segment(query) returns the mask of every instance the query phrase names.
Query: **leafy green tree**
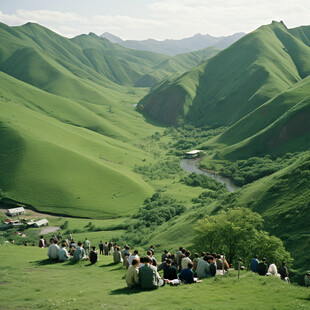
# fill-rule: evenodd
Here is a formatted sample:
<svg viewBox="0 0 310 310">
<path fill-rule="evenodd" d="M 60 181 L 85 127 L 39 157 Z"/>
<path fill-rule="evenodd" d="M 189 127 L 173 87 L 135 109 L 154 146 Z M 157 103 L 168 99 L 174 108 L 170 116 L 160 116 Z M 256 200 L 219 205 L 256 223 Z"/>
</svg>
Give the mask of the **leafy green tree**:
<svg viewBox="0 0 310 310">
<path fill-rule="evenodd" d="M 245 261 L 249 261 L 253 255 L 265 256 L 269 261 L 276 260 L 278 263 L 282 260 L 291 261 L 290 254 L 285 249 L 282 242 L 279 238 L 270 235 L 266 232 L 262 230 L 263 226 L 263 220 L 260 215 L 246 208 L 237 208 L 224 211 L 220 211 L 216 216 L 210 216 L 198 221 L 195 227 L 195 235 L 194 242 L 198 250 L 205 250 L 220 253 L 225 253 L 230 263 L 240 257 Z"/>
</svg>

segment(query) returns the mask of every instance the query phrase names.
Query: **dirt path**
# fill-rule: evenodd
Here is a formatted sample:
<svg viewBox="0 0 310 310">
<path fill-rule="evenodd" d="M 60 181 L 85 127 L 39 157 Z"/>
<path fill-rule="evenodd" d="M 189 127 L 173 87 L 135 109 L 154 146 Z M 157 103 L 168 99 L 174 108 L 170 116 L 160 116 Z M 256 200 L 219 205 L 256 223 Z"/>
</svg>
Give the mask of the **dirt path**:
<svg viewBox="0 0 310 310">
<path fill-rule="evenodd" d="M 42 235 L 58 231 L 60 228 L 61 227 L 51 226 L 50 227 L 46 227 L 40 231 L 40 235 L 41 233 Z"/>
</svg>

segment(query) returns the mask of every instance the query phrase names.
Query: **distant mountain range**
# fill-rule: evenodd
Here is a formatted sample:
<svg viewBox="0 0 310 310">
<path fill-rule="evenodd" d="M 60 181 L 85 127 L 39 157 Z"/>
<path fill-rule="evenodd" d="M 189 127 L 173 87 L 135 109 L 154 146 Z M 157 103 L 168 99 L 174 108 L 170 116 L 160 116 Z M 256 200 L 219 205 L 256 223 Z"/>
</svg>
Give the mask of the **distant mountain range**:
<svg viewBox="0 0 310 310">
<path fill-rule="evenodd" d="M 214 47 L 218 48 L 223 49 L 227 47 L 241 38 L 246 34 L 242 32 L 227 36 L 215 37 L 207 34 L 203 35 L 199 33 L 191 37 L 186 38 L 178 40 L 168 39 L 161 41 L 152 39 L 142 40 L 124 40 L 110 33 L 106 32 L 100 36 L 107 39 L 112 43 L 116 43 L 125 47 L 133 49 L 149 51 L 170 55 L 175 55 L 195 51 L 209 47 Z"/>
</svg>

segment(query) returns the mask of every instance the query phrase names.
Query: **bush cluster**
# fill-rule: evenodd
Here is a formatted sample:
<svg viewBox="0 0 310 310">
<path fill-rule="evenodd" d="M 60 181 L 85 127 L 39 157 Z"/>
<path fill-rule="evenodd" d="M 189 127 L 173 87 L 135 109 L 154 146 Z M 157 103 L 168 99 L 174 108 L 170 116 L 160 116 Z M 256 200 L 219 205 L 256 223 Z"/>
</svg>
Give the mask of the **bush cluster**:
<svg viewBox="0 0 310 310">
<path fill-rule="evenodd" d="M 225 185 L 207 176 L 202 174 L 198 174 L 194 172 L 189 175 L 181 179 L 181 183 L 182 182 L 189 186 L 206 188 L 215 191 L 222 191 L 226 190 L 226 189 Z"/>
</svg>

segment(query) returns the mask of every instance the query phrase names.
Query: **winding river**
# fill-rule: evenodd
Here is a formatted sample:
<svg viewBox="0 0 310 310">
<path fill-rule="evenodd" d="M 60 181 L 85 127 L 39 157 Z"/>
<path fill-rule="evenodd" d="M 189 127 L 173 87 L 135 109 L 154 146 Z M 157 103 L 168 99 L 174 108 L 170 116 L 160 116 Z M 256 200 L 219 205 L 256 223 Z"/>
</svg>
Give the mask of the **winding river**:
<svg viewBox="0 0 310 310">
<path fill-rule="evenodd" d="M 231 192 L 233 192 L 239 188 L 233 184 L 231 180 L 220 175 L 211 173 L 200 169 L 196 166 L 198 163 L 200 159 L 199 158 L 197 159 L 182 159 L 180 162 L 180 166 L 186 171 L 190 173 L 194 172 L 198 174 L 203 174 L 208 176 L 226 185 L 227 189 Z"/>
</svg>

